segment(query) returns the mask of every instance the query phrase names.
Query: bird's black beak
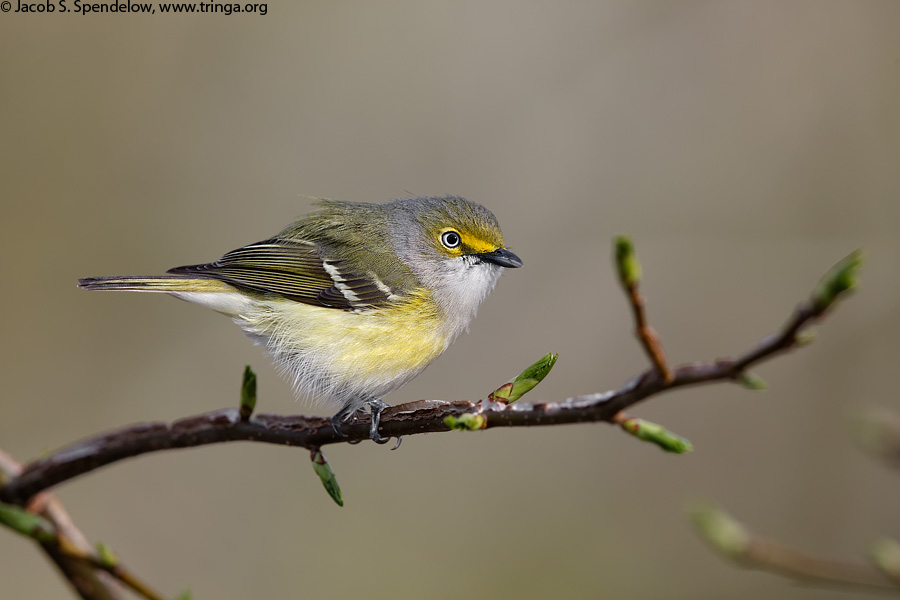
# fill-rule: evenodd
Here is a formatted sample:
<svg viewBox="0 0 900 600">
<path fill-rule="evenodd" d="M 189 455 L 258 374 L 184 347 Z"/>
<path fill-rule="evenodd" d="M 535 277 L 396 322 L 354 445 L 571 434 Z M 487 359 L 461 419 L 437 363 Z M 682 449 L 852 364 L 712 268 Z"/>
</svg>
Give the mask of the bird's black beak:
<svg viewBox="0 0 900 600">
<path fill-rule="evenodd" d="M 473 254 L 477 257 L 484 261 L 490 262 L 503 267 L 510 268 L 517 268 L 523 266 L 523 261 L 517 256 L 515 254 L 504 248 L 499 248 L 493 252 Z"/>
</svg>

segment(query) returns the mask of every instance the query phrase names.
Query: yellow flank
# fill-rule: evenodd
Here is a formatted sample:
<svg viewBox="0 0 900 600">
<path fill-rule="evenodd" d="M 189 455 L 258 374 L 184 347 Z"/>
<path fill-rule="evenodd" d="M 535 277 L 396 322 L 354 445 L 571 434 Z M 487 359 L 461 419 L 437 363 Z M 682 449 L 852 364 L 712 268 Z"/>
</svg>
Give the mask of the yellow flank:
<svg viewBox="0 0 900 600">
<path fill-rule="evenodd" d="M 445 350 L 453 340 L 453 334 L 445 331 L 440 309 L 426 290 L 419 289 L 391 306 L 363 312 L 354 312 L 314 306 L 288 301 L 262 301 L 270 307 L 256 315 L 244 315 L 240 317 L 254 333 L 267 337 L 270 349 L 283 365 L 294 374 L 299 388 L 311 388 L 327 397 L 336 388 L 350 388 L 375 397 L 416 375 Z"/>
</svg>

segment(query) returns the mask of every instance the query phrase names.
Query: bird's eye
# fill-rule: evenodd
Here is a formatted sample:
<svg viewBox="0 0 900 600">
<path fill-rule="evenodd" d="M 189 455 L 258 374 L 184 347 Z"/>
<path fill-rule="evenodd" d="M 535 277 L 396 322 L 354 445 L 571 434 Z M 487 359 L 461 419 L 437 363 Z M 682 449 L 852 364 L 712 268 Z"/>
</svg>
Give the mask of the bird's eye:
<svg viewBox="0 0 900 600">
<path fill-rule="evenodd" d="M 455 248 L 459 246 L 461 242 L 460 235 L 455 231 L 451 230 L 443 233 L 440 238 L 442 243 L 446 248 L 451 249 Z"/>
</svg>

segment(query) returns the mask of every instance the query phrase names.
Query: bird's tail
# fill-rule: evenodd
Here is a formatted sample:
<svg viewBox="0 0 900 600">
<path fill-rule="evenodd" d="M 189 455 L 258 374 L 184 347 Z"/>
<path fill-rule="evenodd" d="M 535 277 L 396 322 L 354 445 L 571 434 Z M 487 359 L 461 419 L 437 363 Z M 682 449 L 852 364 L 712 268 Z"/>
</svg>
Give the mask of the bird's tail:
<svg viewBox="0 0 900 600">
<path fill-rule="evenodd" d="M 212 279 L 194 278 L 177 275 L 164 275 L 162 276 L 117 276 L 84 278 L 78 280 L 78 286 L 83 289 L 92 290 L 132 291 L 173 293 L 184 292 L 219 292 L 234 291 L 234 288 L 223 282 Z"/>
</svg>

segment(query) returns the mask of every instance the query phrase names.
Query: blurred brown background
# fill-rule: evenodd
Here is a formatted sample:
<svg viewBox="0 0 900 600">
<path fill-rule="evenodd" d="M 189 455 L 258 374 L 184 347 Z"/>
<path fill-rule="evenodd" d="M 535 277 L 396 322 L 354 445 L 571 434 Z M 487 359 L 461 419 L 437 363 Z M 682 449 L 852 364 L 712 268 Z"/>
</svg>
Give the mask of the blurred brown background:
<svg viewBox="0 0 900 600">
<path fill-rule="evenodd" d="M 868 253 L 861 290 L 822 325 L 815 345 L 758 368 L 771 390 L 755 394 L 734 386 L 705 387 L 660 397 L 632 411 L 692 439 L 694 453 L 672 457 L 604 425 L 410 437 L 396 453 L 370 443 L 326 449 L 344 490 L 346 506 L 338 509 L 323 491 L 303 451 L 256 444 L 233 444 L 151 455 L 96 472 L 57 489 L 76 521 L 91 538 L 109 543 L 133 569 L 169 595 L 189 587 L 198 599 L 289 598 L 755 598 L 846 598 L 852 594 L 800 588 L 776 576 L 736 569 L 708 551 L 686 523 L 684 508 L 704 499 L 726 508 L 756 530 L 826 556 L 853 560 L 878 535 L 900 536 L 900 478 L 856 449 L 848 434 L 850 418 L 867 407 L 900 408 L 896 379 L 900 320 L 900 3 L 896 0 L 727 2 L 618 0 L 603 2 L 424 2 L 270 3 L 267 15 L 0 15 L 0 253 L 3 327 L 0 447 L 24 460 L 96 432 L 143 420 L 168 420 L 237 403 L 241 369 L 249 362 L 260 375 L 260 411 L 289 413 L 315 410 L 296 401 L 265 355 L 223 316 L 161 296 L 85 293 L 74 286 L 82 275 L 155 274 L 175 265 L 205 261 L 274 233 L 309 207 L 307 195 L 361 201 L 444 193 L 462 194 L 493 209 L 526 268 L 506 274 L 467 335 L 423 375 L 387 400 L 479 398 L 549 350 L 560 352 L 560 364 L 530 399 L 551 400 L 615 387 L 646 366 L 609 263 L 610 239 L 619 232 L 633 234 L 643 264 L 650 315 L 675 363 L 737 353 L 777 326 L 831 264 L 858 246 Z M 3 598 L 70 598 L 69 591 L 28 541 L 0 531 Z"/>
</svg>

